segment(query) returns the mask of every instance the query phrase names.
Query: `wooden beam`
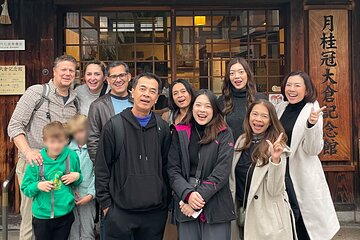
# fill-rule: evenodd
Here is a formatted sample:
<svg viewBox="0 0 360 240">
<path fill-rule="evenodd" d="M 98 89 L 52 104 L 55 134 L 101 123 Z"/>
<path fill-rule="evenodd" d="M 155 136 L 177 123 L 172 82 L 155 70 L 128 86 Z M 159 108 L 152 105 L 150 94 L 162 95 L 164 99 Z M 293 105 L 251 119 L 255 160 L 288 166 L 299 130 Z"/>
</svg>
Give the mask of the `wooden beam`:
<svg viewBox="0 0 360 240">
<path fill-rule="evenodd" d="M 295 0 L 291 1 L 290 10 L 290 32 L 291 30 L 290 39 L 290 51 L 291 71 L 301 70 L 305 70 L 305 66 L 304 45 L 304 19 L 303 0 Z"/>
</svg>

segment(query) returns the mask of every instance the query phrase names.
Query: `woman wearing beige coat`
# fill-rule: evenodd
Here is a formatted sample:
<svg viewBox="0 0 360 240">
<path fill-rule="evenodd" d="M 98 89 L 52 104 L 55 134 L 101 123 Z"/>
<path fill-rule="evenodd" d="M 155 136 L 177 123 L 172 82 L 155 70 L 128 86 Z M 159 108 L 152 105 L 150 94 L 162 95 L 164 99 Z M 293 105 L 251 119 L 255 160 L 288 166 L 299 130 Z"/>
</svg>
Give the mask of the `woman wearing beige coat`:
<svg viewBox="0 0 360 240">
<path fill-rule="evenodd" d="M 240 136 L 235 145 L 235 151 L 230 178 L 230 187 L 235 203 L 237 209 L 245 205 L 245 218 L 244 227 L 240 226 L 239 220 L 232 222 L 232 240 L 237 240 L 241 239 L 250 240 L 289 240 L 296 239 L 292 224 L 293 220 L 291 208 L 288 202 L 284 181 L 285 177 L 286 159 L 290 151 L 286 144 L 287 136 L 283 134 L 284 130 L 277 118 L 274 106 L 266 100 L 259 100 L 250 105 L 247 115 L 244 122 L 244 134 Z"/>
<path fill-rule="evenodd" d="M 323 148 L 323 121 L 322 112 L 326 107 L 320 108 L 319 104 L 316 100 L 317 96 L 315 87 L 310 78 L 305 72 L 300 71 L 296 72 L 292 72 L 286 77 L 282 83 L 281 88 L 285 101 L 276 106 L 277 114 L 281 121 L 288 139 L 287 145 L 291 147 L 291 153 L 288 159 L 288 168 L 286 172 L 286 186 L 291 205 L 295 216 L 297 233 L 299 240 L 328 240 L 332 239 L 340 227 L 322 166 L 321 162 L 318 157 Z"/>
</svg>

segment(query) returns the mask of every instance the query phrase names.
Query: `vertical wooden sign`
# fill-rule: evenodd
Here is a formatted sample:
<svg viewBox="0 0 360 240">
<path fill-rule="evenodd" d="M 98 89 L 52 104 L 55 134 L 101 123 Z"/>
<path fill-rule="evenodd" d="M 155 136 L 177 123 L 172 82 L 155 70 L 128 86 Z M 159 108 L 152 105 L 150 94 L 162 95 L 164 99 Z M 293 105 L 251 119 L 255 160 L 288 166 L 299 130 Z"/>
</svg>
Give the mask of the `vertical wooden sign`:
<svg viewBox="0 0 360 240">
<path fill-rule="evenodd" d="M 315 83 L 318 93 L 318 100 L 321 106 L 328 106 L 324 112 L 324 149 L 321 155 L 321 160 L 328 161 L 346 161 L 350 160 L 351 152 L 351 121 L 350 110 L 351 106 L 349 64 L 349 41 L 348 10 L 317 10 L 309 10 L 309 73 Z"/>
</svg>

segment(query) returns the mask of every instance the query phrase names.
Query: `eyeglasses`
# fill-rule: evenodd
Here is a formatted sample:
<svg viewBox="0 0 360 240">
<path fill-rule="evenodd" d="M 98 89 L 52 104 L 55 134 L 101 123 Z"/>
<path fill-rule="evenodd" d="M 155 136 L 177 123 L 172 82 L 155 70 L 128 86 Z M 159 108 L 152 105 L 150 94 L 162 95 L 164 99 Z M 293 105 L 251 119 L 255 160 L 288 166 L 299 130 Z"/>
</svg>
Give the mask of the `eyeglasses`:
<svg viewBox="0 0 360 240">
<path fill-rule="evenodd" d="M 109 75 L 109 78 L 113 81 L 117 80 L 118 78 L 123 79 L 129 74 L 127 73 L 119 73 L 121 74 L 117 74 Z"/>
</svg>

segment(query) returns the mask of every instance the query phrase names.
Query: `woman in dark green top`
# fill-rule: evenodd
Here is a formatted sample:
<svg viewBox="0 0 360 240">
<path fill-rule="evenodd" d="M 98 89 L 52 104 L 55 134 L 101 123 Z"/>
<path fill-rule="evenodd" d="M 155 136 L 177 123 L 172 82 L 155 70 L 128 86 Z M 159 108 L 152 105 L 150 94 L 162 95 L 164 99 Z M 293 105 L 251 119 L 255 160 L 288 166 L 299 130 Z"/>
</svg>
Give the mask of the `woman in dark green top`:
<svg viewBox="0 0 360 240">
<path fill-rule="evenodd" d="M 229 62 L 227 66 L 225 78 L 223 82 L 222 91 L 222 96 L 219 97 L 219 103 L 223 111 L 227 123 L 232 130 L 235 142 L 243 132 L 243 122 L 247 112 L 247 108 L 250 104 L 256 100 L 261 99 L 266 99 L 266 96 L 261 94 L 257 94 L 255 81 L 254 80 L 254 75 L 247 61 L 243 58 L 234 58 Z"/>
</svg>

